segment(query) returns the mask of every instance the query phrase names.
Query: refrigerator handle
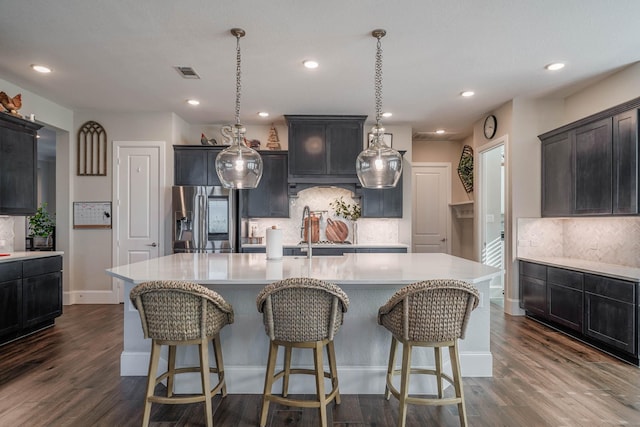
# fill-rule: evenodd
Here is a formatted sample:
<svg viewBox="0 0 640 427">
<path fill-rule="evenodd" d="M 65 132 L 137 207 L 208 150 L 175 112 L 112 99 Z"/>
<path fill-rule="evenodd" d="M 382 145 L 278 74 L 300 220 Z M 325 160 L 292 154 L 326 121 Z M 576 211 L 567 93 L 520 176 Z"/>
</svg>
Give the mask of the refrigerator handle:
<svg viewBox="0 0 640 427">
<path fill-rule="evenodd" d="M 196 197 L 198 197 L 198 201 L 200 216 L 198 225 L 199 229 L 199 233 L 200 241 L 198 247 L 202 249 L 206 249 L 208 241 L 208 233 L 207 227 L 208 215 L 207 196 L 201 194 Z"/>
</svg>

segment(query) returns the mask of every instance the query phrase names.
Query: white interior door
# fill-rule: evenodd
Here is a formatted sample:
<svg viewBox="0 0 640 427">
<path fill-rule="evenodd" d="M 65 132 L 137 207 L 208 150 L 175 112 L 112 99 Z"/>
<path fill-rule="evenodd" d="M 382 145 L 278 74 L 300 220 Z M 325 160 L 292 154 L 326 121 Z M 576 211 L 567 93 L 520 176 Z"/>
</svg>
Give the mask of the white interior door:
<svg viewBox="0 0 640 427">
<path fill-rule="evenodd" d="M 451 181 L 451 165 L 447 163 L 414 163 L 412 167 L 412 204 L 413 208 L 412 219 L 412 252 L 433 252 L 450 253 L 450 213 L 449 209 Z"/>
<path fill-rule="evenodd" d="M 164 206 L 165 174 L 164 159 L 165 145 L 164 141 L 142 142 L 144 141 L 128 142 L 115 141 L 114 146 L 114 198 L 113 220 L 114 232 L 114 261 L 116 266 L 133 263 L 157 257 L 163 253 L 164 229 L 161 219 L 162 206 Z M 124 287 L 121 281 L 116 279 L 119 303 L 124 301 Z"/>
</svg>

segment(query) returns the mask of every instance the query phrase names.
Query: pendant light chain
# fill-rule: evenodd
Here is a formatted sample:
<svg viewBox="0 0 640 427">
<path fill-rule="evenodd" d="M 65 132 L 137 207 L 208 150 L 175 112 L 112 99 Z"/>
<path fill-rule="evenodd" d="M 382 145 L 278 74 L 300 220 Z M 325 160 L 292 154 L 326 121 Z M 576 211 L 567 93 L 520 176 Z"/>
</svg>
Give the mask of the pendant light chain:
<svg viewBox="0 0 640 427">
<path fill-rule="evenodd" d="M 378 34 L 377 36 L 377 46 L 375 66 L 375 79 L 374 77 L 375 85 L 375 96 L 376 118 L 376 124 L 378 124 L 382 114 L 382 56 L 381 39 L 382 35 Z"/>
<path fill-rule="evenodd" d="M 235 112 L 235 116 L 236 124 L 240 124 L 240 109 L 241 87 L 241 55 L 240 40 L 241 34 L 236 34 L 237 41 L 236 54 L 236 66 L 237 64 L 236 73 L 236 95 Z"/>
</svg>

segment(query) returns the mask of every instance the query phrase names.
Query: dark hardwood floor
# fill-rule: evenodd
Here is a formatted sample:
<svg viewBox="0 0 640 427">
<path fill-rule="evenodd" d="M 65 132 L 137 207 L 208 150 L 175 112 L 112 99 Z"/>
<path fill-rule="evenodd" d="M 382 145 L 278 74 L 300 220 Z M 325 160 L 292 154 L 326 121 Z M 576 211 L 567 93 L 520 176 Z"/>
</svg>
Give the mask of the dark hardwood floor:
<svg viewBox="0 0 640 427">
<path fill-rule="evenodd" d="M 491 349 L 494 356 L 494 378 L 464 378 L 469 425 L 474 426 L 640 426 L 640 369 L 617 360 L 528 319 L 504 315 L 499 307 L 492 307 Z M 54 327 L 0 348 L 0 426 L 136 426 L 141 424 L 145 377 L 119 377 L 119 359 L 122 348 L 122 305 L 76 305 L 66 307 Z M 342 395 L 342 405 L 329 407 L 334 427 L 395 426 L 397 414 L 397 400 L 385 401 L 381 390 L 377 395 Z M 217 427 L 258 426 L 260 395 L 230 395 L 224 399 L 214 397 L 214 423 Z M 184 406 L 154 405 L 151 417 L 153 426 L 205 425 L 202 403 Z M 410 406 L 407 418 L 408 426 L 458 426 L 456 406 L 436 407 Z M 290 408 L 275 405 L 270 413 L 270 426 L 308 426 L 317 424 L 317 410 Z"/>
</svg>

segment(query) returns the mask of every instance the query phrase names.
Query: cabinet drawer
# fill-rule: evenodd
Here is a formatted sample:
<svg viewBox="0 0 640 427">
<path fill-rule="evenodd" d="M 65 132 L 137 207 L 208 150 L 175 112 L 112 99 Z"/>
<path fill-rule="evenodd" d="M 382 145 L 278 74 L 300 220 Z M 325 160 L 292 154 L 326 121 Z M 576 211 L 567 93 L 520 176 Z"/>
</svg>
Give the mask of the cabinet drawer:
<svg viewBox="0 0 640 427">
<path fill-rule="evenodd" d="M 62 270 L 62 256 L 54 256 L 52 257 L 47 257 L 23 261 L 23 276 L 24 278 L 36 276 L 48 273 L 57 272 Z"/>
<path fill-rule="evenodd" d="M 15 262 L 0 263 L 0 282 L 8 281 L 18 279 L 22 277 L 22 262 L 17 261 Z"/>
<path fill-rule="evenodd" d="M 521 275 L 539 279 L 546 280 L 547 266 L 526 262 L 521 261 L 520 265 L 521 269 L 520 271 Z"/>
<path fill-rule="evenodd" d="M 547 283 L 553 283 L 575 289 L 579 290 L 583 290 L 583 274 L 579 272 L 571 271 L 553 267 L 548 267 L 547 272 Z"/>
<path fill-rule="evenodd" d="M 638 285 L 635 283 L 592 275 L 585 275 L 584 280 L 584 291 L 590 293 L 603 296 L 620 301 L 632 304 L 635 304 L 635 290 Z"/>
</svg>

